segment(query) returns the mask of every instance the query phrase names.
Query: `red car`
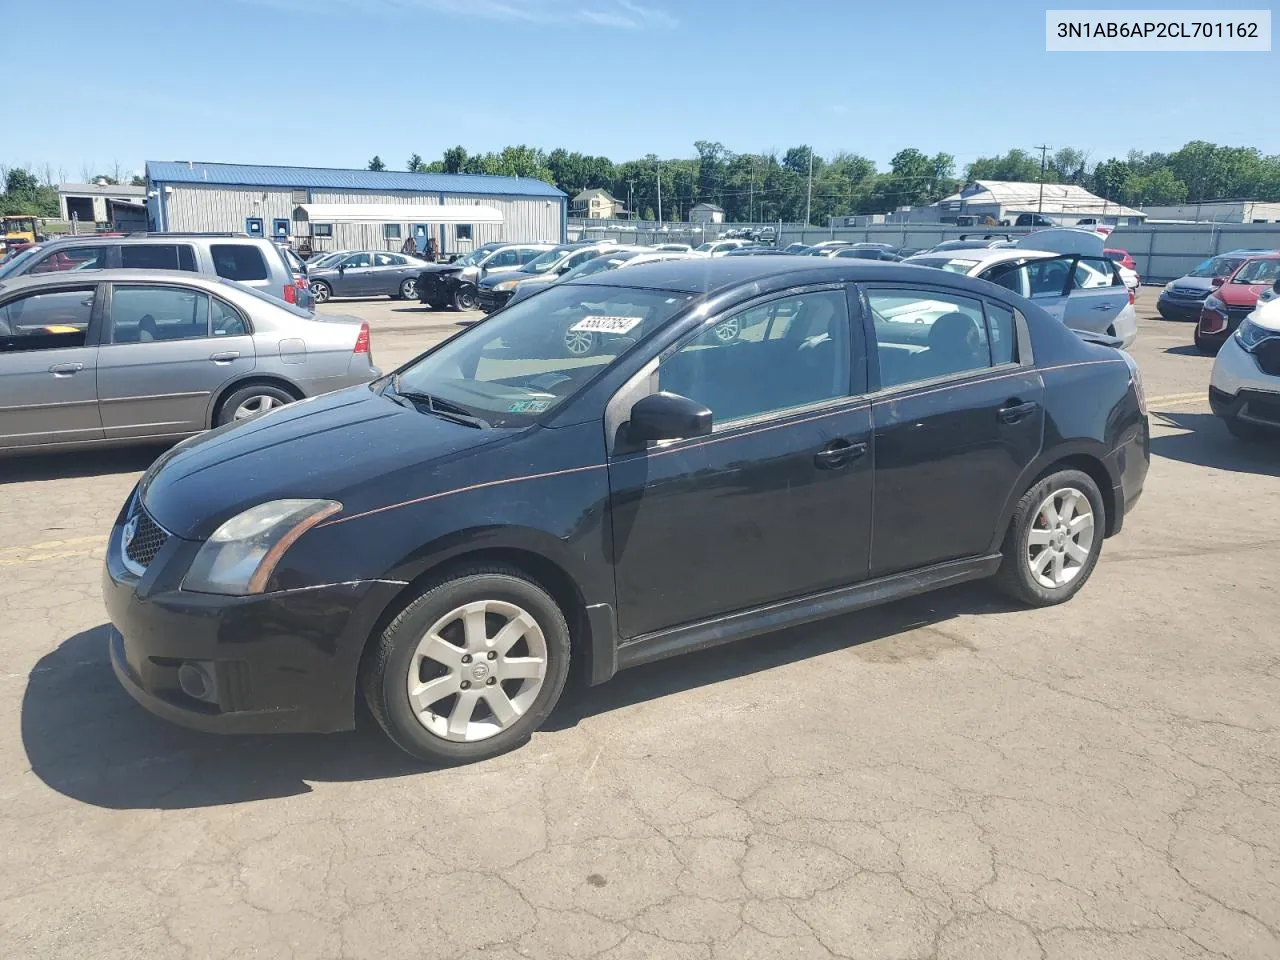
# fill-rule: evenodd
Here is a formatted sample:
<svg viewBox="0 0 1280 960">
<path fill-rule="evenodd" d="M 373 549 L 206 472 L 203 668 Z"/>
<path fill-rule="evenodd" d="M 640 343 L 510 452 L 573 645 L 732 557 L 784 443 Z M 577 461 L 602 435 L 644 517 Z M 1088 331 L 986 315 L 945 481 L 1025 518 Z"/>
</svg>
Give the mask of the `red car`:
<svg viewBox="0 0 1280 960">
<path fill-rule="evenodd" d="M 1120 248 L 1106 248 L 1102 251 L 1105 257 L 1131 270 L 1136 271 L 1136 263 L 1128 251 Z"/>
<path fill-rule="evenodd" d="M 1224 278 L 1215 277 L 1212 281 L 1216 289 L 1205 299 L 1195 334 L 1195 345 L 1204 354 L 1215 354 L 1240 324 L 1254 309 L 1262 292 L 1275 284 L 1280 274 L 1280 253 L 1249 257 L 1231 274 Z"/>
</svg>

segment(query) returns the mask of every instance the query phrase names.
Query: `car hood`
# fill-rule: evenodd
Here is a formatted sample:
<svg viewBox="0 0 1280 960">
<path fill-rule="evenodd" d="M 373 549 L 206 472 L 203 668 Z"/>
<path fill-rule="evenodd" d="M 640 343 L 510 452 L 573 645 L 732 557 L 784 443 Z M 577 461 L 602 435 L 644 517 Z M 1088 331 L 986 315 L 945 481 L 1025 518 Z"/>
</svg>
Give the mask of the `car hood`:
<svg viewBox="0 0 1280 960">
<path fill-rule="evenodd" d="M 519 271 L 512 271 L 504 273 L 496 273 L 486 276 L 478 282 L 478 287 L 489 289 L 500 283 L 515 281 L 522 283 L 529 280 L 542 278 L 544 274 L 523 274 Z"/>
<path fill-rule="evenodd" d="M 1239 284 L 1227 283 L 1216 289 L 1215 293 L 1217 297 L 1229 306 L 1238 308 L 1255 306 L 1262 291 L 1268 288 L 1272 284 Z"/>
<path fill-rule="evenodd" d="M 445 274 L 461 272 L 467 269 L 476 269 L 461 267 L 455 264 L 437 263 L 424 263 L 420 269 L 420 274 Z"/>
<path fill-rule="evenodd" d="M 1202 293 L 1206 294 L 1212 290 L 1213 286 L 1210 278 L 1185 276 L 1173 281 L 1170 285 L 1170 289 L 1173 290 Z"/>
<path fill-rule="evenodd" d="M 161 526 L 182 539 L 207 539 L 224 521 L 257 504 L 283 498 L 321 498 L 341 501 L 349 512 L 379 506 L 369 501 L 377 480 L 391 473 L 414 471 L 423 478 L 424 489 L 431 485 L 431 462 L 489 444 L 509 434 L 505 430 L 480 430 L 410 409 L 361 385 L 292 404 L 254 420 L 219 428 L 179 444 L 161 457 L 144 475 L 139 490 L 146 509 Z"/>
<path fill-rule="evenodd" d="M 1280 331 L 1280 298 L 1268 302 L 1259 304 L 1249 318 L 1252 322 L 1269 330 Z"/>
</svg>

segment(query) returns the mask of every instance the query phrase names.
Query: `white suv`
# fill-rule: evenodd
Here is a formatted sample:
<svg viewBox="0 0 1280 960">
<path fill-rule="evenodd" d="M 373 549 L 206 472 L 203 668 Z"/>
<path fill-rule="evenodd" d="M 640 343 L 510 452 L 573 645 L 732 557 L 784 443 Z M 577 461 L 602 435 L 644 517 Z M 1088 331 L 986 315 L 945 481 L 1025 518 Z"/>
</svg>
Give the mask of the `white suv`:
<svg viewBox="0 0 1280 960">
<path fill-rule="evenodd" d="M 1213 412 L 1222 419 L 1232 434 L 1243 439 L 1261 439 L 1267 436 L 1280 436 L 1280 298 L 1273 298 L 1268 302 L 1259 304 L 1222 346 L 1215 359 L 1210 382 L 1209 399 Z"/>
</svg>

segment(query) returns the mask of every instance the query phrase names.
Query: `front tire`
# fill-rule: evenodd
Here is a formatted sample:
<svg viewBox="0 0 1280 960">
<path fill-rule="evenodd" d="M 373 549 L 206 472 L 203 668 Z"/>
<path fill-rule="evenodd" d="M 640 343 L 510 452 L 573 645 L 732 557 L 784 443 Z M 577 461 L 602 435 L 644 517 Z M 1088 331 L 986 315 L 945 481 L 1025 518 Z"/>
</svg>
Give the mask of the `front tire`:
<svg viewBox="0 0 1280 960">
<path fill-rule="evenodd" d="M 1096 566 L 1105 531 L 1106 516 L 1101 494 L 1092 478 L 1079 470 L 1063 469 L 1042 478 L 1019 499 L 1002 547 L 1003 560 L 995 578 L 996 586 L 1008 596 L 1028 606 L 1041 607 L 1066 602 L 1084 586 Z"/>
<path fill-rule="evenodd" d="M 1212 356 L 1217 354 L 1221 348 L 1222 344 L 1206 337 L 1202 336 L 1197 329 L 1194 339 L 1195 346 L 1199 352 L 1205 355 Z"/>
<path fill-rule="evenodd" d="M 463 311 L 471 311 L 477 309 L 478 302 L 476 288 L 469 286 L 462 286 L 456 291 L 453 298 L 453 305 L 456 310 Z"/>
<path fill-rule="evenodd" d="M 427 584 L 375 641 L 362 668 L 361 686 L 372 713 L 394 744 L 419 759 L 445 765 L 472 762 L 494 756 L 523 744 L 548 716 L 561 695 L 570 665 L 570 636 L 564 615 L 549 593 L 518 570 L 499 564 L 462 568 Z"/>
<path fill-rule="evenodd" d="M 332 287 L 326 282 L 322 280 L 313 280 L 310 286 L 312 294 L 317 304 L 327 302 L 332 296 Z"/>
</svg>

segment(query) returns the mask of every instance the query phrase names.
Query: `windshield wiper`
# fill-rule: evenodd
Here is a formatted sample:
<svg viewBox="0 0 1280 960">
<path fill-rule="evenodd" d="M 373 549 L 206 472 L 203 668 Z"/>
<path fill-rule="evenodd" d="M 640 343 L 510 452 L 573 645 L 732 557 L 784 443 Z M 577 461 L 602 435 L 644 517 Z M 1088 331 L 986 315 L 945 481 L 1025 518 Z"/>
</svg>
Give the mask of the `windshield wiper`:
<svg viewBox="0 0 1280 960">
<path fill-rule="evenodd" d="M 484 420 L 473 415 L 461 406 L 425 393 L 414 391 L 403 391 L 399 389 L 399 374 L 389 384 L 395 399 L 402 399 L 416 409 L 418 404 L 425 405 L 428 411 L 444 419 L 480 429 L 487 429 L 491 426 Z"/>
</svg>

